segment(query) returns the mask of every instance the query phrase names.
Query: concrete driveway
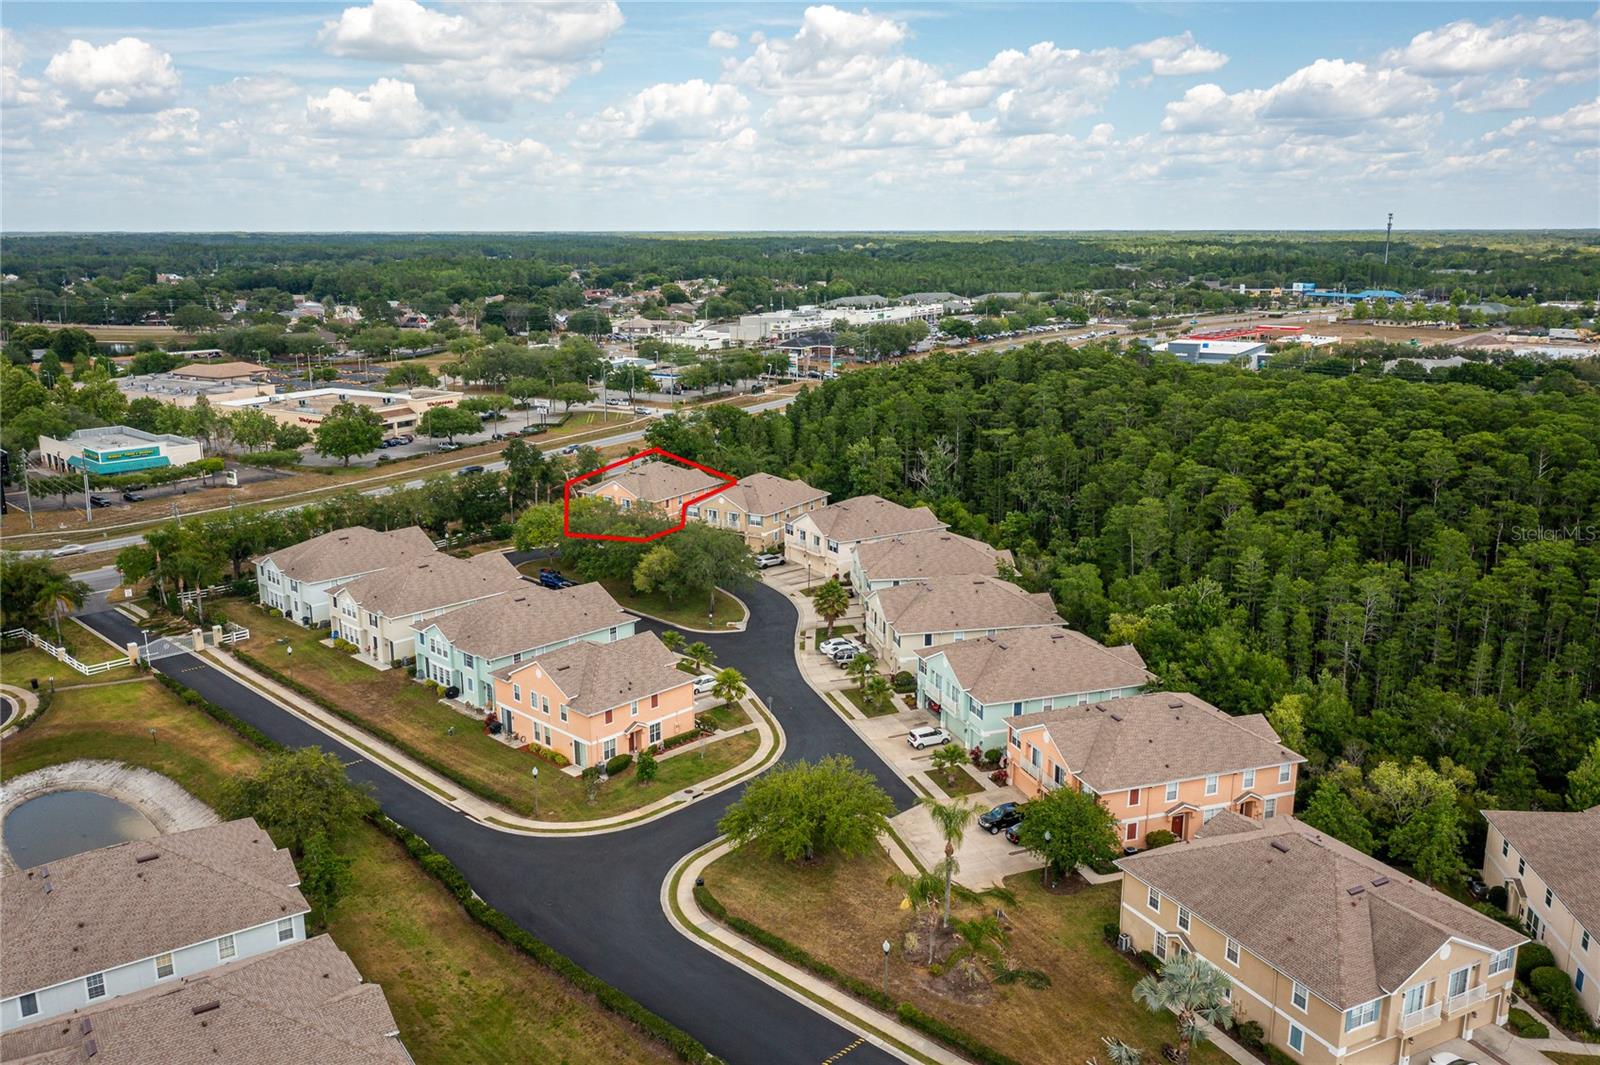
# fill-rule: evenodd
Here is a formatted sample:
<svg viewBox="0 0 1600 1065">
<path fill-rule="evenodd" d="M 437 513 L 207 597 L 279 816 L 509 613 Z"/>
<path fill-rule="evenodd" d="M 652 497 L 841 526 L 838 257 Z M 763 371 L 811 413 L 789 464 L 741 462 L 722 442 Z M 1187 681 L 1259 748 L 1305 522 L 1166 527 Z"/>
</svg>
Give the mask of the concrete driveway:
<svg viewBox="0 0 1600 1065">
<path fill-rule="evenodd" d="M 1032 855 L 1007 841 L 1003 834 L 990 835 L 973 821 L 956 851 L 957 871 L 954 879 L 962 885 L 976 891 L 1000 885 L 1008 875 L 1041 869 L 1042 863 Z M 944 842 L 927 810 L 919 805 L 901 813 L 890 821 L 898 834 L 917 855 L 925 867 L 932 868 L 944 858 Z M 1022 800 L 1020 792 L 1009 786 L 1002 789 L 980 793 L 966 797 L 980 813 L 1001 802 Z"/>
</svg>

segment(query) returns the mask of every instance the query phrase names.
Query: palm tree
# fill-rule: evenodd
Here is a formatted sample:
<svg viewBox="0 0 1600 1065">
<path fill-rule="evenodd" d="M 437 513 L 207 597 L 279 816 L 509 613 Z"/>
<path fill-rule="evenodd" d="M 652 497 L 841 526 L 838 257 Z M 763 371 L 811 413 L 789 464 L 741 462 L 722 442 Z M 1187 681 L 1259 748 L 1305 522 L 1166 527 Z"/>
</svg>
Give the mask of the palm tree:
<svg viewBox="0 0 1600 1065">
<path fill-rule="evenodd" d="M 859 689 L 864 696 L 867 679 L 876 673 L 876 664 L 871 655 L 863 652 L 855 655 L 846 666 L 847 673 L 858 682 Z"/>
<path fill-rule="evenodd" d="M 709 646 L 703 642 L 697 640 L 684 648 L 682 653 L 696 670 L 702 670 L 709 667 L 715 659 L 715 655 Z"/>
<path fill-rule="evenodd" d="M 1207 1039 L 1207 1025 L 1223 1029 L 1232 1023 L 1233 1015 L 1226 996 L 1230 988 L 1230 980 L 1219 970 L 1198 956 L 1182 955 L 1163 964 L 1159 977 L 1145 976 L 1135 986 L 1132 997 L 1153 1012 L 1170 1011 L 1176 1015 L 1179 1039 L 1177 1065 L 1188 1065 L 1191 1047 Z"/>
<path fill-rule="evenodd" d="M 928 926 L 926 935 L 928 951 L 927 964 L 932 966 L 934 958 L 936 931 L 945 882 L 936 870 L 914 874 L 895 874 L 890 881 L 900 887 L 905 894 L 905 902 L 912 910 L 926 912 L 928 919 Z"/>
<path fill-rule="evenodd" d="M 1102 1041 L 1106 1048 L 1111 1065 L 1141 1065 L 1142 1055 L 1140 1051 L 1119 1039 L 1108 1037 L 1102 1037 Z"/>
<path fill-rule="evenodd" d="M 744 698 L 747 690 L 742 673 L 734 668 L 728 667 L 722 669 L 715 674 L 715 683 L 711 692 L 715 697 L 729 704 L 737 703 Z"/>
<path fill-rule="evenodd" d="M 842 584 L 835 578 L 831 578 L 820 586 L 813 600 L 815 608 L 820 616 L 827 622 L 827 636 L 832 637 L 835 622 L 849 611 L 849 597 Z"/>
<path fill-rule="evenodd" d="M 976 813 L 976 806 L 957 800 L 942 803 L 931 797 L 925 797 L 920 801 L 930 815 L 938 831 L 945 841 L 943 900 L 943 923 L 949 928 L 953 874 L 957 867 L 955 851 L 962 841 L 966 830 Z"/>
<path fill-rule="evenodd" d="M 863 705 L 870 709 L 881 709 L 892 697 L 892 689 L 889 681 L 881 675 L 874 675 L 865 682 L 862 688 Z"/>
<path fill-rule="evenodd" d="M 686 640 L 682 633 L 671 629 L 663 631 L 660 635 L 661 642 L 671 651 L 675 654 L 681 654 L 685 646 Z"/>
<path fill-rule="evenodd" d="M 946 966 L 961 972 L 971 986 L 976 986 L 984 977 L 979 961 L 986 961 L 996 969 L 1005 969 L 1003 948 L 1007 939 L 1007 933 L 996 917 L 991 914 L 968 920 L 957 920 L 950 926 L 962 943 L 947 957 Z"/>
<path fill-rule="evenodd" d="M 32 609 L 39 615 L 49 617 L 53 620 L 58 646 L 64 646 L 60 623 L 62 614 L 82 606 L 88 591 L 87 585 L 51 567 L 40 576 Z"/>
</svg>

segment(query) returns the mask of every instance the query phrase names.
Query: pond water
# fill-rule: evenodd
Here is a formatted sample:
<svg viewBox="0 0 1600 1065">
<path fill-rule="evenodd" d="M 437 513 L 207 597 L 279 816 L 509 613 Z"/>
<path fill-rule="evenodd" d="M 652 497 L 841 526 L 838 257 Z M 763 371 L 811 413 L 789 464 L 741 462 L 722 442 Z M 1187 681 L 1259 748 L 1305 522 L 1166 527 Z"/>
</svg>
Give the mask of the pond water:
<svg viewBox="0 0 1600 1065">
<path fill-rule="evenodd" d="M 19 804 L 7 815 L 3 828 L 5 844 L 17 868 L 29 868 L 89 850 L 127 841 L 154 837 L 159 834 L 154 824 L 128 804 L 101 794 L 84 791 L 61 791 L 46 794 Z"/>
</svg>

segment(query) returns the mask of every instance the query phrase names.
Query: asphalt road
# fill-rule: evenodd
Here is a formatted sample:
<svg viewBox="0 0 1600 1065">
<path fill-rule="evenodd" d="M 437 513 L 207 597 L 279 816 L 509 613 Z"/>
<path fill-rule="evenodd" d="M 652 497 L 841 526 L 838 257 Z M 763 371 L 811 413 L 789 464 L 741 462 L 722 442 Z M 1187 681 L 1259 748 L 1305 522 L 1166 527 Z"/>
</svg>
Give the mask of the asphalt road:
<svg viewBox="0 0 1600 1065">
<path fill-rule="evenodd" d="M 701 1040 L 716 1055 L 736 1065 L 816 1065 L 856 1041 L 856 1034 L 713 955 L 674 930 L 660 908 L 661 885 L 672 865 L 716 836 L 715 821 L 742 789 L 732 789 L 634 830 L 574 839 L 524 837 L 500 832 L 472 821 L 190 654 L 158 659 L 154 665 L 283 744 L 330 749 L 346 762 L 351 779 L 371 786 L 385 813 L 424 837 L 461 869 L 479 895 L 527 930 Z M 794 607 L 780 593 L 760 584 L 742 595 L 753 613 L 746 632 L 700 637 L 714 649 L 719 663 L 740 669 L 780 722 L 787 737 L 786 759 L 812 759 L 843 752 L 871 771 L 901 809 L 915 802 L 911 791 L 801 679 L 793 654 Z M 139 639 L 137 626 L 113 610 L 83 614 L 84 622 L 120 643 Z M 850 1051 L 849 1062 L 885 1063 L 897 1060 L 869 1043 Z"/>
</svg>

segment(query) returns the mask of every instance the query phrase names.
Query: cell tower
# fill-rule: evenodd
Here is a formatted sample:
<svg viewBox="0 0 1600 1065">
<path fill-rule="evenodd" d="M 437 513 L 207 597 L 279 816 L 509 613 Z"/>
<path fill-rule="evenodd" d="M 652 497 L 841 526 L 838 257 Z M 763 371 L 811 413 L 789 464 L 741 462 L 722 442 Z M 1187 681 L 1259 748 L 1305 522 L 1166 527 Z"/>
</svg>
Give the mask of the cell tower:
<svg viewBox="0 0 1600 1065">
<path fill-rule="evenodd" d="M 1385 266 L 1388 266 L 1389 256 L 1390 241 L 1392 234 L 1393 212 L 1389 212 L 1387 218 L 1385 244 L 1384 257 L 1383 261 Z"/>
</svg>

